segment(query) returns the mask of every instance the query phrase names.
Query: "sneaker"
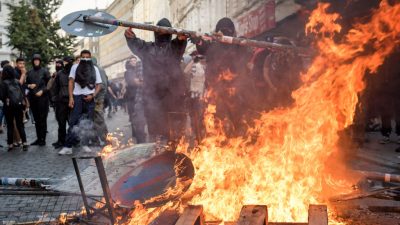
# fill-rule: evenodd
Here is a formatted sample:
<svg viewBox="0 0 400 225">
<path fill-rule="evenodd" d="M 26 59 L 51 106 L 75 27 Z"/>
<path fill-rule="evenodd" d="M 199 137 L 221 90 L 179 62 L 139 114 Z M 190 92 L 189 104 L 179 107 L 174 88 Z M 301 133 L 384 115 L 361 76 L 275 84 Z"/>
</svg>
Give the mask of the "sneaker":
<svg viewBox="0 0 400 225">
<path fill-rule="evenodd" d="M 390 138 L 386 136 L 384 136 L 380 141 L 379 143 L 382 144 L 386 144 L 390 143 Z"/>
<path fill-rule="evenodd" d="M 92 151 L 92 149 L 90 147 L 86 146 L 82 146 L 82 150 L 87 153 L 91 153 Z"/>
<path fill-rule="evenodd" d="M 13 146 L 16 148 L 20 147 L 22 143 L 18 142 L 14 142 L 16 143 L 13 143 Z"/>
<path fill-rule="evenodd" d="M 63 147 L 61 151 L 58 152 L 59 155 L 71 155 L 73 153 L 72 148 L 64 147 Z"/>
<path fill-rule="evenodd" d="M 22 147 L 23 151 L 27 151 L 28 150 L 28 146 L 29 146 L 27 143 L 23 143 Z"/>
</svg>

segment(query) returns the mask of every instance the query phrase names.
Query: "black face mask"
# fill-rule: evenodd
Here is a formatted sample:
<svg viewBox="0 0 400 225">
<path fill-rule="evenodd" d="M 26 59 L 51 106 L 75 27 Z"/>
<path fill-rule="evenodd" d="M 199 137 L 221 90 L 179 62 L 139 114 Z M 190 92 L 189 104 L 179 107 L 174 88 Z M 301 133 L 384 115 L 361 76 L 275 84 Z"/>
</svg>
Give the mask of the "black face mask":
<svg viewBox="0 0 400 225">
<path fill-rule="evenodd" d="M 164 45 L 172 40 L 172 35 L 170 34 L 155 33 L 157 32 L 154 33 L 155 37 L 155 43 L 160 46 L 160 45 Z M 159 21 L 158 21 L 156 25 L 159 26 L 167 27 L 171 27 L 171 24 L 169 20 L 165 18 L 164 18 Z"/>
<path fill-rule="evenodd" d="M 61 71 L 63 68 L 63 66 L 57 66 L 55 67 L 56 71 L 57 72 Z"/>
<path fill-rule="evenodd" d="M 155 43 L 159 45 L 164 45 L 162 44 L 169 43 L 171 41 L 172 37 L 171 35 L 167 34 L 155 34 Z"/>
<path fill-rule="evenodd" d="M 75 82 L 76 82 L 83 88 L 87 87 L 90 89 L 94 89 L 96 76 L 95 70 L 92 59 L 81 59 L 76 71 Z"/>
<path fill-rule="evenodd" d="M 68 62 L 68 63 L 64 65 L 64 69 L 67 74 L 69 75 L 70 72 L 73 65 L 73 62 Z"/>
<path fill-rule="evenodd" d="M 39 70 L 41 68 L 40 64 L 36 66 L 34 63 L 33 66 L 34 70 Z"/>
</svg>

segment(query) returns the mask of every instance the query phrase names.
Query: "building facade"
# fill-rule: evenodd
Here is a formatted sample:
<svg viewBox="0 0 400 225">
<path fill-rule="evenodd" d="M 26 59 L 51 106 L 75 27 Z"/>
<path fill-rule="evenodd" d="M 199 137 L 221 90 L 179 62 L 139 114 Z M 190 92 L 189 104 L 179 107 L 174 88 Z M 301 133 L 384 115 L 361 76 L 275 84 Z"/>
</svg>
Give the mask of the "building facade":
<svg viewBox="0 0 400 225">
<path fill-rule="evenodd" d="M 80 39 L 76 44 L 76 45 L 74 49 L 75 50 L 74 53 L 75 56 L 79 56 L 81 51 L 85 49 L 90 51 L 93 54 L 91 55 L 97 59 L 99 59 L 100 56 L 99 51 L 99 37 L 87 37 Z"/>
<path fill-rule="evenodd" d="M 275 28 L 277 24 L 299 11 L 302 7 L 293 0 L 167 0 L 163 1 L 159 0 L 115 0 L 105 11 L 122 20 L 132 21 L 149 24 L 155 24 L 162 18 L 168 18 L 175 27 L 207 33 L 214 31 L 217 21 L 224 17 L 229 17 L 234 20 L 238 34 L 236 35 L 251 38 L 263 36 L 270 30 Z M 122 78 L 125 70 L 125 61 L 133 55 L 127 46 L 124 34 L 125 28 L 119 27 L 116 31 L 111 34 L 100 37 L 99 42 L 99 60 L 100 64 L 106 71 L 110 79 Z M 154 36 L 153 32 L 138 30 L 134 30 L 138 37 L 147 41 L 154 41 Z M 194 50 L 194 45 L 188 44 L 187 52 Z"/>
<path fill-rule="evenodd" d="M 296 0 L 170 0 L 172 17 L 175 26 L 191 30 L 202 32 L 212 32 L 215 30 L 215 26 L 219 19 L 226 17 L 232 18 L 235 23 L 237 31 L 237 35 L 252 38 L 257 36 L 275 27 L 276 23 L 292 15 L 302 8 L 301 6 L 294 1 Z"/>
<path fill-rule="evenodd" d="M 120 27 L 112 33 L 104 36 L 99 37 L 99 64 L 106 72 L 110 80 L 122 77 L 125 70 L 124 65 L 125 60 L 131 56 L 131 54 L 128 48 L 124 37 L 124 33 L 125 29 Z M 115 0 L 105 11 L 119 19 L 128 21 L 132 21 L 133 1 L 131 0 Z"/>
<path fill-rule="evenodd" d="M 8 39 L 6 27 L 9 25 L 8 20 L 9 13 L 9 9 L 6 4 L 8 3 L 13 4 L 15 4 L 19 1 L 13 0 L 0 0 L 0 61 L 4 60 L 8 60 L 10 61 L 14 59 L 15 58 L 15 54 L 13 54 L 13 52 L 10 46 L 8 46 L 9 39 Z"/>
</svg>

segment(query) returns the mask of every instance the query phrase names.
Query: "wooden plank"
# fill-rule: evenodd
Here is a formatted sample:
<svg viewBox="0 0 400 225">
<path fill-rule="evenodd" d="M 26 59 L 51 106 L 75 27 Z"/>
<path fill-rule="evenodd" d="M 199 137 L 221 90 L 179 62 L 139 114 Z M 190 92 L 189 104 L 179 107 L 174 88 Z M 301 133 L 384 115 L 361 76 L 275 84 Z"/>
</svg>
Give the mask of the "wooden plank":
<svg viewBox="0 0 400 225">
<path fill-rule="evenodd" d="M 185 209 L 183 213 L 178 220 L 176 224 L 177 225 L 204 225 L 203 207 L 201 205 L 199 206 L 191 206 L 191 205 L 186 208 Z"/>
<path fill-rule="evenodd" d="M 237 224 L 238 225 L 268 225 L 268 213 L 267 206 L 261 205 L 246 205 L 242 207 L 239 218 Z"/>
<path fill-rule="evenodd" d="M 308 214 L 309 212 L 308 219 L 308 224 L 311 225 L 328 225 L 328 219 L 327 206 L 325 205 L 311 205 L 310 204 Z"/>
</svg>

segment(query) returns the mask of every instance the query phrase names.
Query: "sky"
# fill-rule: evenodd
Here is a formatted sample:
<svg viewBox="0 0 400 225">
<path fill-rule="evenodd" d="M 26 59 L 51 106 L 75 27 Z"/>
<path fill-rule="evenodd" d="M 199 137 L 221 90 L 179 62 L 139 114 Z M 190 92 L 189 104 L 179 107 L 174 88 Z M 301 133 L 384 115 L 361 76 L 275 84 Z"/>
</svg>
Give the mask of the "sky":
<svg viewBox="0 0 400 225">
<path fill-rule="evenodd" d="M 57 13 L 57 18 L 60 19 L 66 15 L 75 11 L 77 11 L 96 8 L 103 9 L 110 5 L 113 1 L 114 0 L 64 0 Z"/>
</svg>

